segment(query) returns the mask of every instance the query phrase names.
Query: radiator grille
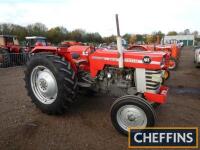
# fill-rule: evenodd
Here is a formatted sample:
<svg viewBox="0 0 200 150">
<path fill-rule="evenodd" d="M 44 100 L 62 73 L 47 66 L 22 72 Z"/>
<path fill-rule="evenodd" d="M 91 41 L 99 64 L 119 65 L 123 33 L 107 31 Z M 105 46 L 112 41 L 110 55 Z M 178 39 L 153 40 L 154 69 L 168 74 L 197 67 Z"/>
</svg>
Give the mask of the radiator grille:
<svg viewBox="0 0 200 150">
<path fill-rule="evenodd" d="M 147 70 L 145 71 L 146 81 L 146 91 L 149 92 L 153 93 L 157 93 L 159 92 L 162 80 L 162 71 L 160 70 L 155 70 L 157 71 L 151 70 Z"/>
</svg>

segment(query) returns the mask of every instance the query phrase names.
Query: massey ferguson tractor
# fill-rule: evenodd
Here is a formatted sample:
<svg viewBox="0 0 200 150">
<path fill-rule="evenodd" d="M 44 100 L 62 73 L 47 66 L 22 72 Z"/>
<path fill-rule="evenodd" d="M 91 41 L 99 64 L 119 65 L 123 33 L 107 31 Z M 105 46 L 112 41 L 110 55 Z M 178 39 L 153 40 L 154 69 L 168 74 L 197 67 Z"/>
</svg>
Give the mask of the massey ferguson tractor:
<svg viewBox="0 0 200 150">
<path fill-rule="evenodd" d="M 162 85 L 162 71 L 165 66 L 165 62 L 167 55 L 165 52 L 158 53 L 156 52 L 140 51 L 134 52 L 123 49 L 118 24 L 118 18 L 116 14 L 118 34 L 117 39 L 117 50 L 113 50 L 95 49 L 94 47 L 77 45 L 66 48 L 67 47 L 38 46 L 33 49 L 30 59 L 27 63 L 27 67 L 25 71 L 25 86 L 32 101 L 42 112 L 53 115 L 54 114 L 62 114 L 69 108 L 71 104 L 75 102 L 77 94 L 82 90 L 88 90 L 118 97 L 111 106 L 110 114 L 112 123 L 116 130 L 123 134 L 127 135 L 129 127 L 138 127 L 142 128 L 154 126 L 156 119 L 156 115 L 154 109 L 153 104 L 162 104 L 166 102 L 168 87 Z"/>
</svg>

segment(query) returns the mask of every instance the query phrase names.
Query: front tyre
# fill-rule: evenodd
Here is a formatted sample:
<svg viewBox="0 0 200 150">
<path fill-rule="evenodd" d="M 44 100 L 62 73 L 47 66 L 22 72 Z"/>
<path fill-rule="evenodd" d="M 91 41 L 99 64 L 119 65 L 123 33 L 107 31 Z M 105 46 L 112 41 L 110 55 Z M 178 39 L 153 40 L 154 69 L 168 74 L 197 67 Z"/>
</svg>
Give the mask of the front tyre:
<svg viewBox="0 0 200 150">
<path fill-rule="evenodd" d="M 75 73 L 71 67 L 69 63 L 63 60 L 58 56 L 50 54 L 39 53 L 32 56 L 31 57 L 29 62 L 27 62 L 27 67 L 25 73 L 25 86 L 28 92 L 28 94 L 31 98 L 33 103 L 43 112 L 49 114 L 63 114 L 70 104 L 70 103 L 74 102 L 76 96 L 77 82 L 77 78 Z"/>
<path fill-rule="evenodd" d="M 156 118 L 155 112 L 153 108 L 145 99 L 132 95 L 126 95 L 128 96 L 123 96 L 119 98 L 115 101 L 111 107 L 111 120 L 113 125 L 117 131 L 123 134 L 127 135 L 128 133 L 128 128 L 131 127 L 138 127 L 142 128 L 154 126 Z"/>
</svg>

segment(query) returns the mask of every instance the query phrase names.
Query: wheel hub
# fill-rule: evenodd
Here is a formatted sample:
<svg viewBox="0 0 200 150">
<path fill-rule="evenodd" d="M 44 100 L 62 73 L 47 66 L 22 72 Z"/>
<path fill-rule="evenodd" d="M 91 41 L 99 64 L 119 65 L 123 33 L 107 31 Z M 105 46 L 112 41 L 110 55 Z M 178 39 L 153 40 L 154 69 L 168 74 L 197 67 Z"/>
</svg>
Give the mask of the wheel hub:
<svg viewBox="0 0 200 150">
<path fill-rule="evenodd" d="M 127 117 L 128 120 L 131 121 L 135 121 L 136 117 L 135 118 L 134 114 L 128 114 Z"/>
<path fill-rule="evenodd" d="M 117 113 L 117 120 L 119 124 L 124 130 L 128 130 L 128 127 L 146 127 L 147 125 L 147 117 L 145 113 L 142 109 L 137 106 L 133 105 L 125 105 L 125 106 L 120 107 Z"/>
<path fill-rule="evenodd" d="M 50 104 L 54 102 L 57 96 L 58 90 L 57 83 L 55 78 L 53 74 L 50 70 L 43 66 L 38 66 L 34 68 L 31 74 L 31 83 L 32 89 L 34 93 L 38 100 L 45 104 Z"/>
<path fill-rule="evenodd" d="M 47 89 L 47 85 L 48 87 L 47 81 L 43 79 L 40 79 L 39 83 L 40 87 L 41 90 L 46 91 Z"/>
</svg>

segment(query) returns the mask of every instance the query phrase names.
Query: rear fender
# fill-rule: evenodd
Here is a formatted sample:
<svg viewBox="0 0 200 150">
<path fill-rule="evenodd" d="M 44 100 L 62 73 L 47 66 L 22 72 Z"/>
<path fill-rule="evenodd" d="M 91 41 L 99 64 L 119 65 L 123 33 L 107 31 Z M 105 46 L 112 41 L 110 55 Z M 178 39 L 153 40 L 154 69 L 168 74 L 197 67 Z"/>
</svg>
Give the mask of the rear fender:
<svg viewBox="0 0 200 150">
<path fill-rule="evenodd" d="M 63 56 L 67 62 L 68 61 L 73 69 L 77 74 L 78 70 L 77 67 L 74 61 L 73 60 L 71 55 L 71 53 L 67 52 L 66 53 L 62 53 L 61 56 Z M 59 55 L 60 55 L 60 54 Z"/>
<path fill-rule="evenodd" d="M 37 46 L 31 50 L 31 53 L 35 53 L 44 52 L 48 52 L 57 53 L 58 52 L 58 48 L 57 47 L 49 46 Z"/>
<path fill-rule="evenodd" d="M 59 55 L 60 56 L 66 60 L 68 62 L 69 62 L 74 71 L 77 73 L 77 69 L 76 65 L 73 61 L 71 55 L 67 50 L 66 48 L 61 48 L 50 46 L 36 46 L 36 47 L 32 49 L 31 53 L 37 53 L 44 52 L 48 52 Z"/>
</svg>

